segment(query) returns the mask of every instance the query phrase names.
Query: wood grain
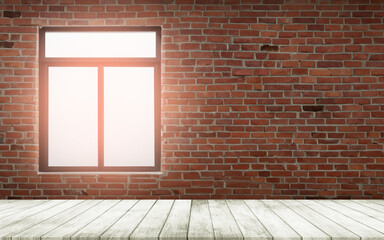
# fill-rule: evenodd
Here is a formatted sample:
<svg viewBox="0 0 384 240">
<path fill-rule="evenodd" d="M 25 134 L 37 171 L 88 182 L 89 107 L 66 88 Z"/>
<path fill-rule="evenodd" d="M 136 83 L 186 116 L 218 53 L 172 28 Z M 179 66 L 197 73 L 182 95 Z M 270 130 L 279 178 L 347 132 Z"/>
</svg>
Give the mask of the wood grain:
<svg viewBox="0 0 384 240">
<path fill-rule="evenodd" d="M 205 240 L 214 239 L 214 234 L 211 217 L 207 200 L 194 200 L 192 201 L 191 212 L 188 234 L 188 239 L 199 240 Z"/>
<path fill-rule="evenodd" d="M 384 200 L 238 200 L 231 200 L 4 200 L 0 200 L 0 240 L 122 240 L 137 239 L 185 240 L 302 240 L 384 240 Z"/>
<path fill-rule="evenodd" d="M 190 215 L 191 204 L 191 200 L 179 200 L 174 203 L 167 220 L 164 226 L 160 235 L 160 239 L 187 239 L 188 228 Z"/>
</svg>

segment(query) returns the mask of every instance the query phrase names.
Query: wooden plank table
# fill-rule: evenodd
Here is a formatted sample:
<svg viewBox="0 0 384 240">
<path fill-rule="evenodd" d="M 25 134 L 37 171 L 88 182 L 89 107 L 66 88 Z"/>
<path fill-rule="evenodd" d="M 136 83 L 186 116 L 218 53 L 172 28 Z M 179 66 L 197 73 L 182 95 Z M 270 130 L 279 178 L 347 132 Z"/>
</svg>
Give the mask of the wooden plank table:
<svg viewBox="0 0 384 240">
<path fill-rule="evenodd" d="M 143 239 L 180 240 L 184 239 L 203 240 L 215 239 L 278 240 L 384 240 L 384 200 L 11 200 L 0 200 L 0 239 L 15 240 L 59 240 L 63 239 L 84 240 L 112 240 Z"/>
</svg>

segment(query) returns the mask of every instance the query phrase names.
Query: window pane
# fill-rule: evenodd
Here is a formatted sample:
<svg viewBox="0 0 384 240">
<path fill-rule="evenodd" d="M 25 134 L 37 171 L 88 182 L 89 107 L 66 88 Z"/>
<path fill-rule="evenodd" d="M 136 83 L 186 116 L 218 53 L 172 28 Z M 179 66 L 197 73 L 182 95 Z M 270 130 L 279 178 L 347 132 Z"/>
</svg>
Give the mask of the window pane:
<svg viewBox="0 0 384 240">
<path fill-rule="evenodd" d="M 97 91 L 98 87 L 97 80 L 98 70 L 94 67 L 49 67 L 49 93 L 48 154 L 48 166 L 97 166 L 98 162 L 98 126 Z"/>
<path fill-rule="evenodd" d="M 156 57 L 156 32 L 46 32 L 46 57 L 144 57 L 142 58 L 151 57 Z"/>
<path fill-rule="evenodd" d="M 104 80 L 104 162 L 105 166 L 154 166 L 154 67 L 106 67 L 104 70 L 105 75 Z"/>
</svg>

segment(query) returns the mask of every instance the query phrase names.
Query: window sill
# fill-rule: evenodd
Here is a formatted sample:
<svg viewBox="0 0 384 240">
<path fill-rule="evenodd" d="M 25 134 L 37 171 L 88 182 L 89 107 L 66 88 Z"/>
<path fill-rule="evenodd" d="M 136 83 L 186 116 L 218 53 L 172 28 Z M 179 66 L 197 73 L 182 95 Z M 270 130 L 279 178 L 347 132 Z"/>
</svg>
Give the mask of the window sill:
<svg viewBox="0 0 384 240">
<path fill-rule="evenodd" d="M 59 175 L 85 175 L 83 174 L 92 175 L 160 175 L 164 173 L 160 171 L 155 171 L 153 172 L 38 172 L 38 175 L 48 175 L 52 174 Z"/>
</svg>

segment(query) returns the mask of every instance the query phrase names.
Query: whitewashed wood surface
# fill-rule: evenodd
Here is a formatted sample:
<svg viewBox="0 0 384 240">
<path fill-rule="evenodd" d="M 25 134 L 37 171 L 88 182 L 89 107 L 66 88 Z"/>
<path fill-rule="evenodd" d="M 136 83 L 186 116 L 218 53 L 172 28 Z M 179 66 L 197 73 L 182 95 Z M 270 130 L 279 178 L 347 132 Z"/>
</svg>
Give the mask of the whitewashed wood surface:
<svg viewBox="0 0 384 240">
<path fill-rule="evenodd" d="M 0 240 L 114 240 L 143 239 L 180 240 L 184 239 L 197 240 L 221 239 L 230 240 L 340 240 L 384 240 L 384 200 L 0 200 Z"/>
</svg>

